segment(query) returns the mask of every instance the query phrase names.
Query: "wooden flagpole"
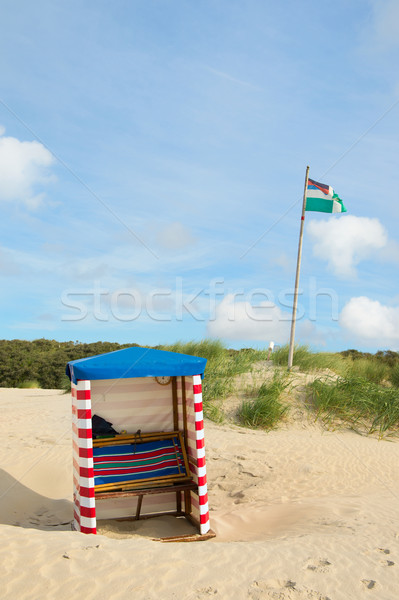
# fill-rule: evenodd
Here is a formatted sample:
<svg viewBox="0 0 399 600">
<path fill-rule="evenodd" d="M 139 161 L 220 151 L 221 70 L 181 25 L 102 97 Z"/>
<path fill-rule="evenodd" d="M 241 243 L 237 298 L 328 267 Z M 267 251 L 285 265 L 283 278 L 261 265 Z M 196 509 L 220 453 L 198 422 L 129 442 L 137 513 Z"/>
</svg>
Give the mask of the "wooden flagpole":
<svg viewBox="0 0 399 600">
<path fill-rule="evenodd" d="M 290 340 L 288 362 L 288 369 L 291 369 L 293 364 L 293 359 L 295 335 L 296 315 L 297 309 L 298 291 L 300 274 L 300 270 L 302 250 L 302 246 L 304 225 L 306 206 L 306 194 L 308 182 L 309 170 L 309 165 L 306 168 L 305 184 L 304 189 L 300 230 L 298 249 L 296 273 L 295 283 L 294 298 L 292 316 Z"/>
</svg>

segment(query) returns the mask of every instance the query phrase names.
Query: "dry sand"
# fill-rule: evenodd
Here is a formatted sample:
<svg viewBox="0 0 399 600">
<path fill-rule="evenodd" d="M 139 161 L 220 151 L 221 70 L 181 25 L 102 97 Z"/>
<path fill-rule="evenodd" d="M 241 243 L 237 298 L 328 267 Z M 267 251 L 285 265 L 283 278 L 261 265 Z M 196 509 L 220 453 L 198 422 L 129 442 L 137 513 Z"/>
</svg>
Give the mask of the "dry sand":
<svg viewBox="0 0 399 600">
<path fill-rule="evenodd" d="M 155 536 L 173 535 L 186 529 L 185 522 L 168 517 L 128 524 L 102 523 L 100 529 L 103 535 L 89 536 L 70 531 L 72 471 L 70 397 L 57 391 L 0 389 L 1 432 L 2 446 L 0 470 L 0 598 L 5 599 L 72 599 L 79 598 L 102 600 L 125 598 L 151 599 L 306 599 L 333 600 L 367 598 L 396 600 L 399 596 L 399 442 L 362 437 L 352 432 L 326 432 L 303 421 L 292 422 L 281 430 L 268 433 L 246 430 L 233 425 L 218 426 L 206 421 L 206 439 L 211 525 L 218 535 L 213 541 L 187 544 L 164 544 L 150 539 Z"/>
</svg>

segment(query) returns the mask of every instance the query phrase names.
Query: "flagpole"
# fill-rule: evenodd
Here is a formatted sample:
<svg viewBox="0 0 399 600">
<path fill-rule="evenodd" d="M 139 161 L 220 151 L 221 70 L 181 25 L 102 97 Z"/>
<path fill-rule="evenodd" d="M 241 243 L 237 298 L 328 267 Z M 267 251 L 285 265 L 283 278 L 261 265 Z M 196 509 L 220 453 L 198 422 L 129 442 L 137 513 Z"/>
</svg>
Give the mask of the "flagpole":
<svg viewBox="0 0 399 600">
<path fill-rule="evenodd" d="M 291 328 L 288 362 L 288 369 L 292 369 L 293 361 L 294 346 L 295 334 L 296 316 L 297 308 L 298 292 L 300 273 L 301 260 L 305 213 L 306 209 L 306 194 L 308 182 L 309 170 L 309 166 L 306 166 L 306 172 L 303 199 L 302 210 L 299 239 L 297 261 L 295 283 L 294 298 L 292 315 Z"/>
</svg>

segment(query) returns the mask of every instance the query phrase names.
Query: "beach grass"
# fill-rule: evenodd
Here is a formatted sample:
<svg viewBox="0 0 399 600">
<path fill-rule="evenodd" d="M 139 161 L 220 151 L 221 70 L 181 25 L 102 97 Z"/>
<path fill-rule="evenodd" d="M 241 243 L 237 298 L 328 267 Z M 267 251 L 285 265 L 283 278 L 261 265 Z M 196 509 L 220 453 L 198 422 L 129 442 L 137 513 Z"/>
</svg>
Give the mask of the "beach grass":
<svg viewBox="0 0 399 600">
<path fill-rule="evenodd" d="M 309 408 L 314 411 L 316 420 L 320 420 L 327 428 L 332 429 L 342 427 L 348 427 L 359 432 L 370 434 L 377 433 L 380 438 L 395 433 L 399 430 L 399 389 L 382 386 L 369 381 L 362 377 L 352 376 L 330 380 L 316 379 L 307 386 Z"/>
<path fill-rule="evenodd" d="M 158 348 L 163 350 L 202 357 L 211 362 L 221 360 L 226 352 L 225 346 L 218 340 L 213 340 L 206 339 L 199 341 L 190 341 L 186 342 L 178 341 L 172 344 L 158 346 Z"/>
<path fill-rule="evenodd" d="M 313 353 L 307 345 L 301 345 L 299 346 L 295 346 L 293 357 L 293 366 L 297 366 L 302 371 L 311 371 L 328 368 L 335 372 L 340 373 L 344 370 L 345 360 L 341 355 L 334 353 Z M 289 345 L 284 345 L 274 351 L 271 357 L 274 364 L 279 366 L 286 367 L 288 366 Z"/>
<path fill-rule="evenodd" d="M 389 379 L 391 383 L 395 388 L 399 388 L 399 364 L 396 364 L 396 365 L 392 367 L 390 372 L 389 375 Z"/>
<path fill-rule="evenodd" d="M 246 391 L 249 398 L 244 400 L 238 410 L 237 415 L 239 423 L 245 427 L 258 428 L 269 430 L 275 428 L 288 411 L 288 405 L 281 402 L 280 397 L 282 392 L 286 389 L 289 384 L 287 375 L 283 375 L 279 372 L 275 372 L 272 380 L 268 382 L 264 382 L 259 386 L 253 386 Z"/>
<path fill-rule="evenodd" d="M 363 379 L 369 382 L 379 384 L 389 377 L 390 367 L 385 363 L 372 358 L 361 358 L 354 360 L 348 359 L 346 371 L 346 375 L 349 379 L 358 378 Z"/>
<path fill-rule="evenodd" d="M 236 385 L 234 379 L 238 375 L 251 371 L 255 362 L 265 359 L 265 352 L 250 348 L 239 351 L 228 349 L 218 340 L 205 339 L 200 341 L 180 342 L 170 345 L 159 346 L 164 350 L 203 357 L 207 359 L 206 375 L 203 381 L 203 399 L 204 415 L 214 421 L 220 423 L 224 420 L 223 401 L 235 392 Z"/>
<path fill-rule="evenodd" d="M 233 376 L 250 371 L 253 363 L 261 360 L 265 360 L 267 353 L 263 350 L 259 350 L 252 348 L 246 348 L 238 350 L 227 349 L 221 341 L 205 339 L 200 341 L 179 342 L 169 345 L 165 345 L 159 346 L 160 349 L 175 352 L 202 357 L 207 359 L 206 373 L 215 372 L 226 377 Z"/>
<path fill-rule="evenodd" d="M 203 408 L 205 416 L 215 422 L 220 423 L 224 421 L 223 401 L 229 396 L 234 393 L 234 379 L 230 376 L 226 376 L 215 373 L 211 373 L 207 372 L 207 376 L 203 379 Z"/>
<path fill-rule="evenodd" d="M 336 353 L 314 352 L 306 345 L 296 345 L 293 364 L 300 372 L 313 374 L 317 379 L 307 387 L 309 405 L 318 419 L 323 421 L 328 427 L 336 427 L 343 424 L 363 432 L 377 432 L 380 437 L 398 429 L 399 353 L 389 350 L 380 350 L 375 355 L 351 349 Z M 289 345 L 277 347 L 271 356 L 277 375 L 271 380 L 244 393 L 242 374 L 252 373 L 253 379 L 258 381 L 265 369 L 266 349 L 245 348 L 239 350 L 229 349 L 219 340 L 204 339 L 199 341 L 178 342 L 156 348 L 207 358 L 207 363 L 203 385 L 203 404 L 205 416 L 218 423 L 222 422 L 227 414 L 231 415 L 227 399 L 244 398 L 236 417 L 239 422 L 249 427 L 272 428 L 283 418 L 287 409 L 281 402 L 280 395 L 286 381 L 282 375 L 287 372 Z M 101 342 L 86 344 L 41 339 L 30 342 L 18 340 L 0 341 L 0 387 L 39 388 L 58 388 L 68 392 L 71 384 L 65 374 L 65 364 L 70 360 L 124 348 L 130 346 Z"/>
<path fill-rule="evenodd" d="M 21 389 L 35 389 L 40 388 L 40 385 L 38 381 L 36 380 L 25 380 L 21 382 L 20 382 L 17 387 Z"/>
</svg>

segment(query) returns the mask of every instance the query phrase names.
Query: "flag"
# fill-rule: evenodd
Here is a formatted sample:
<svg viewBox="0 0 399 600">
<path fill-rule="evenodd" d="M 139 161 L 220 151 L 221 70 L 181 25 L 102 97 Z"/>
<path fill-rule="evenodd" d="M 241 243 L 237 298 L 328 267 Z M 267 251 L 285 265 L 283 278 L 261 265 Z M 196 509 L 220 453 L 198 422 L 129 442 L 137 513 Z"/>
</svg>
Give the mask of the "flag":
<svg viewBox="0 0 399 600">
<path fill-rule="evenodd" d="M 309 178 L 306 193 L 306 211 L 312 211 L 330 213 L 338 213 L 347 212 L 343 202 L 335 192 L 332 187 L 313 180 Z"/>
</svg>

